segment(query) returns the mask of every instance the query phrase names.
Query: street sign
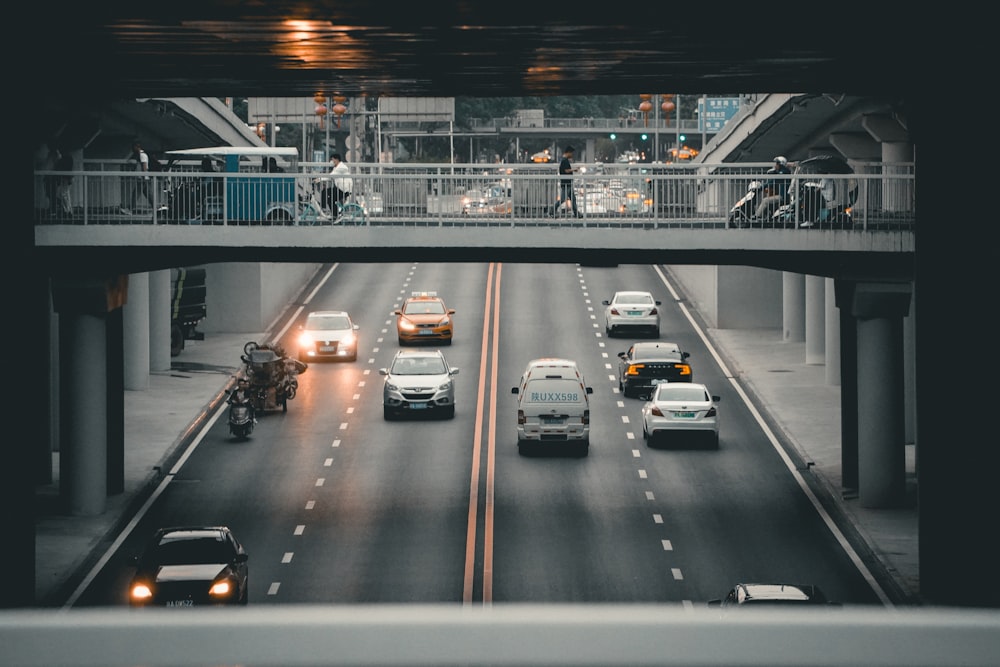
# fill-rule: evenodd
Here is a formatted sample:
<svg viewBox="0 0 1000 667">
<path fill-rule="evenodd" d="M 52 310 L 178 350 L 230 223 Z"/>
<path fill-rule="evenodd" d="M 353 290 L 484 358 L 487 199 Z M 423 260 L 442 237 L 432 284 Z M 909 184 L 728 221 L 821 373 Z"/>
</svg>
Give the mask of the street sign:
<svg viewBox="0 0 1000 667">
<path fill-rule="evenodd" d="M 740 97 L 701 97 L 698 102 L 698 112 L 699 132 L 706 133 L 718 133 L 725 123 L 736 114 L 740 107 Z"/>
</svg>

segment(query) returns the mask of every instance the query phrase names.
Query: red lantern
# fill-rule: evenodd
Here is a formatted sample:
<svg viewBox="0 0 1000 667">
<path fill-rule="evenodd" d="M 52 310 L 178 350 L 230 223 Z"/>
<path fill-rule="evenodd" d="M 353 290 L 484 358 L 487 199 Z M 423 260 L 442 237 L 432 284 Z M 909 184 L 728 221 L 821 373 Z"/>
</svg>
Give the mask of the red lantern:
<svg viewBox="0 0 1000 667">
<path fill-rule="evenodd" d="M 322 92 L 318 92 L 314 94 L 313 100 L 318 104 L 325 104 L 327 100 L 326 95 Z"/>
<path fill-rule="evenodd" d="M 644 100 L 639 104 L 639 109 L 643 114 L 644 126 L 648 125 L 648 114 L 652 109 L 652 103 L 648 100 Z"/>
<path fill-rule="evenodd" d="M 315 108 L 315 111 L 316 115 L 321 116 L 321 117 L 326 115 L 328 111 L 325 105 L 320 105 Z"/>
<path fill-rule="evenodd" d="M 347 107 L 343 103 L 339 102 L 332 107 L 332 112 L 336 115 L 337 121 L 337 127 L 340 128 L 340 119 L 343 114 L 347 111 Z"/>
</svg>

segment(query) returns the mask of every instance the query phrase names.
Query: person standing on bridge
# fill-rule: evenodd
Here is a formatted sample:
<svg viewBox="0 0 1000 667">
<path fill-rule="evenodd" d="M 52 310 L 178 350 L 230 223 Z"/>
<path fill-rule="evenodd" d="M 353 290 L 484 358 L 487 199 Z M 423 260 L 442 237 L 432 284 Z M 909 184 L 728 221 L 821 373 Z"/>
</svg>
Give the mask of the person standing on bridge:
<svg viewBox="0 0 1000 667">
<path fill-rule="evenodd" d="M 122 207 L 121 212 L 129 216 L 137 208 L 139 194 L 141 194 L 151 206 L 153 204 L 149 194 L 149 180 L 150 162 L 148 154 L 144 151 L 139 141 L 135 141 L 132 146 L 131 159 L 135 161 L 135 171 L 143 174 L 130 183 L 128 207 Z"/>
<path fill-rule="evenodd" d="M 572 175 L 576 170 L 572 165 L 571 161 L 576 150 L 571 145 L 567 145 L 564 149 L 562 158 L 559 165 L 560 185 L 560 192 L 554 208 L 551 214 L 551 218 L 556 216 L 563 202 L 568 201 L 571 206 L 573 215 L 578 218 L 583 218 L 582 214 L 578 210 L 573 183 Z"/>
</svg>

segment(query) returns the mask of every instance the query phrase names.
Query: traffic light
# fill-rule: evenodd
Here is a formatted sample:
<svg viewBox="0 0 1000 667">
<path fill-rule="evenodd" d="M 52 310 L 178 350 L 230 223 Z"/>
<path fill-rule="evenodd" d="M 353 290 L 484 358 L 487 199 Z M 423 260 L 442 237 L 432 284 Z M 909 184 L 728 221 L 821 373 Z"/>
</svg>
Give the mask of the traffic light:
<svg viewBox="0 0 1000 667">
<path fill-rule="evenodd" d="M 616 133 L 612 133 L 610 134 L 610 138 L 612 141 L 616 140 L 617 136 Z"/>
<path fill-rule="evenodd" d="M 678 140 L 681 142 L 687 141 L 686 140 L 686 135 L 682 134 L 678 136 Z"/>
<path fill-rule="evenodd" d="M 641 136 L 642 141 L 647 141 L 648 137 L 649 136 L 645 133 L 644 132 Z"/>
</svg>

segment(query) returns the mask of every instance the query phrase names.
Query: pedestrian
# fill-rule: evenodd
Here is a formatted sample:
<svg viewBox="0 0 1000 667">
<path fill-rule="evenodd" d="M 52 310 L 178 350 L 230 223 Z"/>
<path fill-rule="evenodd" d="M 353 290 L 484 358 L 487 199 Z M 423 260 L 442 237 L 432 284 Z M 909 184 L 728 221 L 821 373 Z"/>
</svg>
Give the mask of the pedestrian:
<svg viewBox="0 0 1000 667">
<path fill-rule="evenodd" d="M 152 207 L 152 201 L 149 195 L 149 156 L 143 149 L 139 141 L 133 142 L 130 158 L 135 161 L 134 171 L 143 174 L 130 182 L 130 187 L 127 206 L 121 208 L 121 212 L 127 215 L 131 215 L 133 210 L 137 209 L 139 196 L 141 194 Z"/>
<path fill-rule="evenodd" d="M 72 216 L 71 189 L 73 181 L 73 177 L 71 173 L 64 173 L 56 176 L 55 203 L 53 206 L 55 215 L 62 217 L 68 217 Z M 72 172 L 74 168 L 74 164 L 72 156 L 68 151 L 64 153 L 57 149 L 57 159 L 55 163 L 55 170 L 59 172 Z"/>
<path fill-rule="evenodd" d="M 576 170 L 572 165 L 571 161 L 575 152 L 574 146 L 568 145 L 564 148 L 562 160 L 560 162 L 558 171 L 560 176 L 560 192 L 551 216 L 555 217 L 563 203 L 568 201 L 571 206 L 573 215 L 578 218 L 583 218 L 582 214 L 578 210 L 574 189 L 572 175 Z"/>
<path fill-rule="evenodd" d="M 331 159 L 332 168 L 330 172 L 332 179 L 332 184 L 324 193 L 324 207 L 332 210 L 336 204 L 337 208 L 343 206 L 344 202 L 350 197 L 353 185 L 353 179 L 349 176 L 350 170 L 348 165 L 344 162 L 341 153 L 332 153 Z"/>
</svg>

